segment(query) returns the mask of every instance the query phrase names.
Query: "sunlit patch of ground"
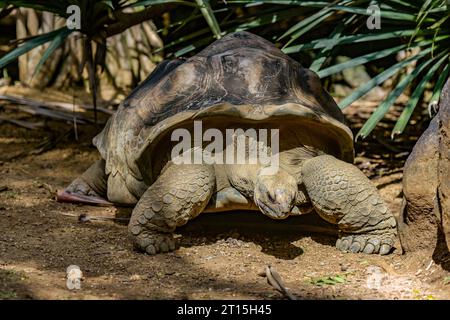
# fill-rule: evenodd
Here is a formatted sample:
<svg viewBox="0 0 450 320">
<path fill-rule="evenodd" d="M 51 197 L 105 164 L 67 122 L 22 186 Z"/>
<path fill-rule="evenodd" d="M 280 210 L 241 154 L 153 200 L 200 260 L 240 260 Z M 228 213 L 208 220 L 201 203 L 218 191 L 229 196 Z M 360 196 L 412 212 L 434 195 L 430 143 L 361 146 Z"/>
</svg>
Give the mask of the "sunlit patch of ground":
<svg viewBox="0 0 450 320">
<path fill-rule="evenodd" d="M 119 212 L 114 208 L 105 208 L 58 203 L 54 201 L 55 190 L 62 188 L 83 171 L 99 156 L 89 143 L 94 131 L 81 128 L 79 134 L 80 142 L 75 143 L 72 136 L 51 150 L 38 155 L 28 155 L 9 160 L 9 155 L 25 150 L 32 150 L 45 133 L 17 128 L 11 125 L 1 125 L 0 130 L 0 246 L 0 299 L 155 299 L 174 298 L 197 299 L 211 298 L 216 299 L 282 299 L 282 295 L 274 290 L 259 273 L 268 265 L 274 267 L 293 294 L 303 299 L 450 299 L 450 284 L 445 284 L 449 274 L 431 261 L 427 252 L 402 255 L 395 253 L 385 257 L 360 254 L 347 254 L 339 252 L 333 246 L 335 237 L 310 234 L 280 232 L 276 221 L 267 221 L 267 225 L 253 231 L 239 225 L 239 213 L 228 214 L 220 230 L 210 226 L 205 232 L 204 224 L 214 225 L 209 217 L 194 221 L 181 231 L 181 248 L 173 253 L 149 256 L 134 251 L 127 237 L 126 223 L 109 220 L 98 220 L 82 223 L 77 219 L 80 214 L 97 217 L 113 217 Z M 389 160 L 383 156 L 386 151 L 381 144 L 362 149 L 361 145 L 357 145 L 359 165 L 379 188 L 382 195 L 394 212 L 399 213 L 401 201 L 401 171 L 384 169 L 400 167 L 406 156 Z M 66 288 L 66 268 L 71 264 L 79 266 L 83 273 L 82 289 L 71 291 Z M 375 156 L 379 149 L 381 157 Z"/>
</svg>

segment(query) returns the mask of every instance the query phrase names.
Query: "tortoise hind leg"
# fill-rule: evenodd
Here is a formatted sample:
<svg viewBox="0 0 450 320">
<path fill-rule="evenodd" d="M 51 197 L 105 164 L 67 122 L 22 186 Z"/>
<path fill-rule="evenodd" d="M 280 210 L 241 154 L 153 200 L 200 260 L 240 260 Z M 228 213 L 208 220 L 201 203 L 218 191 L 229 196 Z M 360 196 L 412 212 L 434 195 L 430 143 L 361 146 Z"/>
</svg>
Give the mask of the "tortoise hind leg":
<svg viewBox="0 0 450 320">
<path fill-rule="evenodd" d="M 81 203 L 97 205 L 113 205 L 106 200 L 107 196 L 107 176 L 105 173 L 105 160 L 102 159 L 97 161 L 93 164 L 79 177 L 74 180 L 68 187 L 63 190 L 58 192 L 57 199 L 60 202 L 66 202 Z"/>
<path fill-rule="evenodd" d="M 176 227 L 183 225 L 200 214 L 206 207 L 215 189 L 215 178 L 213 166 L 205 165 L 170 165 L 147 190 L 142 196 L 133 211 L 128 228 L 131 237 L 136 248 L 151 254 L 155 254 L 159 252 L 167 252 L 175 249 L 176 245 L 173 233 Z"/>
<path fill-rule="evenodd" d="M 338 225 L 341 235 L 336 244 L 337 248 L 343 251 L 388 254 L 394 245 L 397 232 L 395 219 L 372 183 L 357 167 L 328 155 L 323 155 L 306 160 L 302 168 L 302 176 L 307 192 L 316 211 L 324 220 Z"/>
</svg>

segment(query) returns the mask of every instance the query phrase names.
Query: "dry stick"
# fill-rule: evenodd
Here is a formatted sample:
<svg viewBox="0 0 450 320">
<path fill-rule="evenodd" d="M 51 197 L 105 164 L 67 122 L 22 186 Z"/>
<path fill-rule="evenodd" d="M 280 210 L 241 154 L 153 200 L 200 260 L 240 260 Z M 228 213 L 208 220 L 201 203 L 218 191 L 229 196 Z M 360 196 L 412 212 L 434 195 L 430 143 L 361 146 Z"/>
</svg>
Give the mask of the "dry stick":
<svg viewBox="0 0 450 320">
<path fill-rule="evenodd" d="M 69 135 L 72 129 L 71 127 L 70 129 L 65 132 L 61 135 L 55 138 L 50 138 L 48 137 L 46 138 L 32 150 L 24 150 L 7 157 L 5 158 L 9 161 L 25 156 L 30 155 L 38 155 L 53 148 L 54 147 L 65 138 Z"/>
<path fill-rule="evenodd" d="M 404 150 L 401 150 L 398 148 L 391 145 L 391 144 L 380 137 L 376 137 L 376 139 L 382 146 L 395 153 L 400 153 Z"/>
<path fill-rule="evenodd" d="M 60 142 L 65 138 L 69 136 L 72 130 L 73 129 L 69 129 L 60 135 L 55 138 L 47 138 L 33 150 L 29 151 L 28 154 L 33 155 L 38 155 L 53 148 Z"/>
<path fill-rule="evenodd" d="M 15 125 L 29 129 L 34 130 L 34 129 L 38 129 L 42 127 L 42 124 L 38 123 L 36 123 L 20 120 L 15 119 L 11 119 L 4 117 L 0 116 L 0 123 L 4 122 L 8 122 Z"/>
<path fill-rule="evenodd" d="M 73 118 L 73 123 L 75 138 L 76 141 L 78 141 L 78 135 L 76 119 L 75 106 L 75 99 L 74 88 L 73 91 L 73 108 L 72 112 Z"/>
<path fill-rule="evenodd" d="M 170 3 L 171 4 L 155 4 L 150 7 L 143 10 L 137 12 L 127 13 L 120 11 L 114 13 L 113 19 L 114 23 L 110 24 L 106 30 L 106 37 L 110 37 L 119 34 L 133 26 L 160 16 L 165 12 L 168 12 L 173 9 L 178 5 Z"/>
<path fill-rule="evenodd" d="M 290 300 L 298 300 L 298 298 L 292 294 L 290 292 L 284 285 L 280 276 L 276 270 L 272 267 L 270 265 L 265 267 L 265 274 L 264 272 L 259 275 L 267 277 L 267 281 L 270 285 L 284 296 Z"/>
<path fill-rule="evenodd" d="M 97 119 L 97 93 L 96 72 L 97 72 L 95 63 L 94 62 L 93 54 L 92 49 L 92 44 L 90 39 L 84 39 L 84 49 L 86 52 L 87 58 L 86 63 L 88 72 L 89 80 L 89 85 L 91 92 L 93 105 L 94 107 L 94 122 L 97 129 L 98 124 Z"/>
<path fill-rule="evenodd" d="M 92 110 L 95 108 L 90 105 L 83 105 L 71 103 L 58 102 L 52 101 L 44 102 L 35 100 L 28 98 L 21 97 L 9 95 L 0 95 L 0 100 L 5 100 L 14 103 L 32 106 L 33 107 L 43 107 L 47 108 L 52 109 L 56 108 L 65 110 L 70 111 L 74 108 L 84 111 L 85 110 Z M 106 114 L 113 115 L 114 111 L 101 107 L 98 107 L 97 110 L 102 112 Z"/>
<path fill-rule="evenodd" d="M 54 111 L 35 106 L 27 105 L 6 105 L 5 108 L 17 110 L 28 113 L 33 115 L 37 115 L 55 119 L 55 120 L 72 121 L 72 117 L 66 113 L 58 111 Z M 91 120 L 84 118 L 80 119 L 76 119 L 79 124 L 85 124 L 88 122 L 92 122 Z"/>
<path fill-rule="evenodd" d="M 78 218 L 78 221 L 82 222 L 93 221 L 97 220 L 98 221 L 128 221 L 131 219 L 129 218 L 111 217 L 93 216 L 87 215 L 83 213 L 82 214 L 78 214 L 64 213 L 65 212 L 59 214 L 66 216 Z"/>
</svg>

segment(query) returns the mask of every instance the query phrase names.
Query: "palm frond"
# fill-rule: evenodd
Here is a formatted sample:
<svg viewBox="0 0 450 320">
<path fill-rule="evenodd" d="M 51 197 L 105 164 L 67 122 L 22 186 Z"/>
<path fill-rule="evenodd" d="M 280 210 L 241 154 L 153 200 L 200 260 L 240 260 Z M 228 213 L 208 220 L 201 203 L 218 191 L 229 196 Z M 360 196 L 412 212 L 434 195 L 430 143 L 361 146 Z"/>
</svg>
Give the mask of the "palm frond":
<svg viewBox="0 0 450 320">
<path fill-rule="evenodd" d="M 0 59 L 0 68 L 2 68 L 18 58 L 20 56 L 41 45 L 54 40 L 54 39 L 63 35 L 68 35 L 71 31 L 65 27 L 61 28 L 48 33 L 37 36 L 30 39 L 25 42 L 9 52 Z"/>
</svg>

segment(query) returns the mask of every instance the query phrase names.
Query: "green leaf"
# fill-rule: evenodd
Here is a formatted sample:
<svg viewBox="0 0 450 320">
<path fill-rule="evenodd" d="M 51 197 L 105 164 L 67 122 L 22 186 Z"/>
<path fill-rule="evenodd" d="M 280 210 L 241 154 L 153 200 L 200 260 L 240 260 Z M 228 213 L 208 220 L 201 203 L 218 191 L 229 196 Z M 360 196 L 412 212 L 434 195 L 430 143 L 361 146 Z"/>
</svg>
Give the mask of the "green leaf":
<svg viewBox="0 0 450 320">
<path fill-rule="evenodd" d="M 378 123 L 381 120 L 392 105 L 406 88 L 433 60 L 429 60 L 424 62 L 419 66 L 414 69 L 414 71 L 407 75 L 399 82 L 394 90 L 390 92 L 388 96 L 377 108 L 370 117 L 364 124 L 358 133 L 356 139 L 360 137 L 364 139 L 364 138 L 368 136 Z"/>
<path fill-rule="evenodd" d="M 417 16 L 417 21 L 419 21 L 424 15 L 425 17 L 427 13 L 427 9 L 433 0 L 425 0 L 425 1 L 422 6 Z"/>
<path fill-rule="evenodd" d="M 138 1 L 134 3 L 130 4 L 130 7 L 147 6 L 157 5 L 162 4 L 174 3 L 184 5 L 191 6 L 195 6 L 195 4 L 191 2 L 182 0 L 141 0 L 143 1 Z"/>
<path fill-rule="evenodd" d="M 330 278 L 332 279 L 332 280 L 337 283 L 345 283 L 346 281 L 346 279 L 344 277 L 340 276 L 335 276 Z"/>
<path fill-rule="evenodd" d="M 169 26 L 169 28 L 174 27 L 172 26 L 177 26 L 177 28 L 170 32 L 173 34 L 179 31 L 186 25 L 190 22 L 195 20 L 200 17 L 204 17 L 203 16 L 202 14 L 198 14 L 199 8 L 195 8 L 190 14 L 187 18 L 185 17 L 180 21 L 176 23 Z"/>
<path fill-rule="evenodd" d="M 433 103 L 438 104 L 440 97 L 441 92 L 446 80 L 447 80 L 449 74 L 450 68 L 450 62 L 449 64 L 448 62 L 443 71 L 436 82 L 432 96 L 430 100 L 430 104 Z"/>
<path fill-rule="evenodd" d="M 416 87 L 409 100 L 398 120 L 392 132 L 391 136 L 392 138 L 397 134 L 402 133 L 408 122 L 421 96 L 425 89 L 426 84 L 428 83 L 434 74 L 440 66 L 449 56 L 443 56 L 437 63 L 432 66 Z"/>
<path fill-rule="evenodd" d="M 431 48 L 427 48 L 418 54 L 410 57 L 394 65 L 387 69 L 383 72 L 379 74 L 363 85 L 357 88 L 354 92 L 339 103 L 339 107 L 342 109 L 346 107 L 367 93 L 376 86 L 380 84 L 389 78 L 405 66 L 421 58 L 427 54 L 431 52 Z"/>
<path fill-rule="evenodd" d="M 11 1 L 0 1 L 0 8 L 5 7 L 8 5 L 12 5 L 18 8 L 28 8 L 40 11 L 52 12 L 64 17 L 68 15 L 66 12 L 68 6 L 72 4 L 71 1 L 65 0 L 54 1 L 40 0 L 15 0 Z"/>
<path fill-rule="evenodd" d="M 185 54 L 203 46 L 211 42 L 214 39 L 211 37 L 206 37 L 201 40 L 194 43 L 183 48 L 179 50 L 174 53 L 175 57 L 179 57 L 185 55 Z"/>
<path fill-rule="evenodd" d="M 305 7 L 313 7 L 320 8 L 327 7 L 332 10 L 353 13 L 361 15 L 367 15 L 371 14 L 367 12 L 367 6 L 356 7 L 341 5 L 332 5 L 328 2 L 312 1 L 290 0 L 265 0 L 261 1 L 258 1 L 258 3 L 270 4 L 297 5 Z M 416 15 L 403 12 L 392 11 L 386 10 L 381 10 L 381 17 L 384 19 L 388 19 L 404 21 L 415 21 Z M 253 2 L 250 0 L 245 1 L 243 0 L 237 0 L 233 1 L 231 0 L 227 3 L 246 3 Z M 364 1 L 365 5 L 369 1 Z"/>
<path fill-rule="evenodd" d="M 285 46 L 287 46 L 312 29 L 321 23 L 326 19 L 330 17 L 333 13 L 334 12 L 329 12 L 329 10 L 324 10 L 322 11 L 318 12 L 322 14 L 316 16 L 314 15 L 313 15 L 306 19 L 300 22 L 297 26 L 301 24 L 301 26 L 295 29 L 299 29 L 294 34 L 292 34 L 291 39 L 287 42 Z M 309 18 L 314 18 L 306 23 L 305 22 Z"/>
<path fill-rule="evenodd" d="M 159 48 L 153 51 L 153 53 L 156 53 L 161 51 L 166 50 L 176 45 L 184 42 L 188 42 L 190 40 L 202 35 L 209 33 L 210 29 L 209 28 L 205 28 L 205 29 L 198 30 L 189 34 L 185 36 L 182 36 L 171 42 L 165 45 L 164 46 L 163 48 Z M 190 47 L 193 45 L 191 44 L 186 47 Z M 177 51 L 179 51 L 184 49 L 180 49 Z M 211 37 L 208 38 L 212 39 Z"/>
<path fill-rule="evenodd" d="M 269 1 L 259 1 L 257 2 L 268 4 L 278 4 L 293 5 L 297 5 L 305 7 L 311 7 L 322 8 L 327 7 L 331 10 L 340 11 L 362 15 L 366 16 L 371 14 L 367 10 L 367 6 L 355 7 L 343 5 L 344 4 L 331 5 L 327 2 L 313 1 L 310 2 L 306 1 L 281 1 L 279 0 Z M 403 12 L 392 11 L 386 10 L 381 10 L 381 17 L 387 19 L 406 21 L 415 21 L 416 15 Z M 251 1 L 227 1 L 230 3 L 247 3 Z M 368 1 L 363 1 L 367 4 Z"/>
<path fill-rule="evenodd" d="M 412 9 L 416 10 L 418 6 L 413 3 L 408 2 L 399 0 L 393 0 L 391 1 L 384 1 L 389 3 L 393 2 L 395 5 L 399 5 L 405 7 L 409 8 L 407 9 Z M 384 3 L 379 7 L 383 8 L 386 4 Z M 393 6 L 389 7 L 392 8 L 392 7 Z"/>
<path fill-rule="evenodd" d="M 372 52 L 362 56 L 354 58 L 348 61 L 334 65 L 330 67 L 324 69 L 318 72 L 319 78 L 323 78 L 328 76 L 342 71 L 348 68 L 351 68 L 369 62 L 386 57 L 387 56 L 398 53 L 401 49 L 402 50 L 408 47 L 405 43 L 404 45 L 397 46 L 389 48 L 375 52 Z M 426 43 L 430 43 L 429 41 Z"/>
<path fill-rule="evenodd" d="M 394 11 L 381 10 L 381 18 L 384 19 L 388 19 L 404 21 L 414 21 L 416 17 L 414 16 L 416 15 L 406 13 L 402 13 Z M 370 15 L 366 8 L 357 8 L 342 6 L 332 6 L 331 9 L 352 13 L 363 15 Z"/>
<path fill-rule="evenodd" d="M 60 33 L 62 29 L 68 29 L 65 27 L 61 28 L 45 34 L 34 37 L 28 40 L 16 48 L 9 52 L 0 59 L 0 68 L 2 68 L 16 59 L 20 56 L 37 47 L 43 44 L 52 40 Z"/>
<path fill-rule="evenodd" d="M 427 11 L 428 6 L 432 3 L 433 0 L 426 0 L 422 6 L 417 16 L 417 20 L 418 22 L 415 29 L 415 33 L 411 36 L 410 43 L 412 42 L 416 35 L 416 34 L 420 32 L 422 24 L 424 23 L 425 19 L 429 13 L 428 9 Z"/>
<path fill-rule="evenodd" d="M 255 19 L 247 19 L 248 21 L 242 23 L 238 23 L 235 21 L 231 21 L 223 26 L 232 26 L 226 29 L 225 34 L 237 31 L 241 31 L 259 27 L 266 25 L 272 24 L 298 15 L 294 10 L 282 10 L 284 11 L 271 12 L 267 14 L 263 14 L 259 16 Z M 192 41 L 190 40 L 207 33 L 209 29 L 202 29 L 185 36 L 178 39 L 166 45 L 164 49 L 171 47 L 176 44 L 189 41 L 188 45 L 181 48 L 176 51 L 175 56 L 181 56 L 195 50 L 195 49 L 199 48 L 213 40 L 213 38 L 209 37 L 203 38 L 197 41 Z"/>
<path fill-rule="evenodd" d="M 285 46 L 289 45 L 293 40 L 298 38 L 303 34 L 307 32 L 327 18 L 332 14 L 331 10 L 326 7 L 302 20 L 287 30 L 283 35 L 278 38 L 279 41 L 287 36 L 292 34 L 291 39 Z M 348 2 L 348 1 L 342 3 Z"/>
<path fill-rule="evenodd" d="M 313 49 L 319 49 L 327 47 L 331 45 L 333 46 L 347 44 L 375 41 L 391 39 L 395 38 L 408 37 L 414 33 L 414 29 L 410 30 L 399 30 L 379 33 L 361 34 L 344 36 L 338 39 L 334 39 L 324 38 L 313 40 L 308 43 L 289 47 L 283 49 L 282 51 L 287 54 L 299 52 L 304 50 Z"/>
<path fill-rule="evenodd" d="M 321 281 L 322 282 L 325 284 L 332 285 L 336 284 L 336 282 L 331 278 L 326 278 Z"/>
<path fill-rule="evenodd" d="M 440 28 L 443 23 L 450 17 L 449 15 L 447 15 L 443 17 L 438 21 L 434 23 L 434 24 L 429 27 L 429 29 L 435 29 Z"/>
<path fill-rule="evenodd" d="M 322 67 L 326 59 L 332 51 L 334 47 L 333 45 L 330 45 L 326 47 L 316 56 L 316 58 L 313 62 L 309 68 L 311 70 L 315 72 L 318 72 Z M 356 16 L 357 15 L 353 15 L 348 18 L 345 19 L 343 23 L 338 25 L 335 30 L 331 33 L 330 38 L 333 39 L 339 39 L 342 35 L 344 29 L 351 23 L 355 20 Z"/>
<path fill-rule="evenodd" d="M 48 59 L 53 53 L 64 41 L 74 30 L 72 30 L 65 28 L 59 29 L 60 32 L 56 35 L 42 56 L 40 60 L 36 66 L 32 76 L 32 78 L 37 74 L 42 66 Z"/>
<path fill-rule="evenodd" d="M 345 283 L 347 280 L 346 276 L 347 275 L 343 274 L 342 275 L 328 276 L 318 278 L 314 278 L 310 280 L 310 283 L 314 285 L 320 286 L 327 285 L 333 285 Z"/>
<path fill-rule="evenodd" d="M 220 39 L 221 37 L 221 32 L 220 27 L 212 10 L 208 0 L 196 0 L 197 3 L 204 17 L 211 29 L 216 39 Z"/>
<path fill-rule="evenodd" d="M 267 14 L 258 15 L 254 20 L 253 18 L 249 19 L 245 22 L 240 23 L 235 26 L 233 26 L 235 23 L 234 21 L 230 21 L 230 23 L 227 23 L 226 26 L 232 26 L 227 29 L 227 33 L 237 31 L 250 29 L 272 24 L 294 17 L 298 15 L 294 10 L 285 10 L 281 11 L 271 12 Z"/>
<path fill-rule="evenodd" d="M 227 0 L 227 4 L 240 3 L 254 4 L 256 3 L 267 4 L 288 5 L 295 5 L 309 7 L 307 6 L 316 7 L 321 7 L 329 5 L 329 2 L 323 1 L 313 1 L 291 0 L 260 0 L 262 1 L 256 0 Z"/>
</svg>

